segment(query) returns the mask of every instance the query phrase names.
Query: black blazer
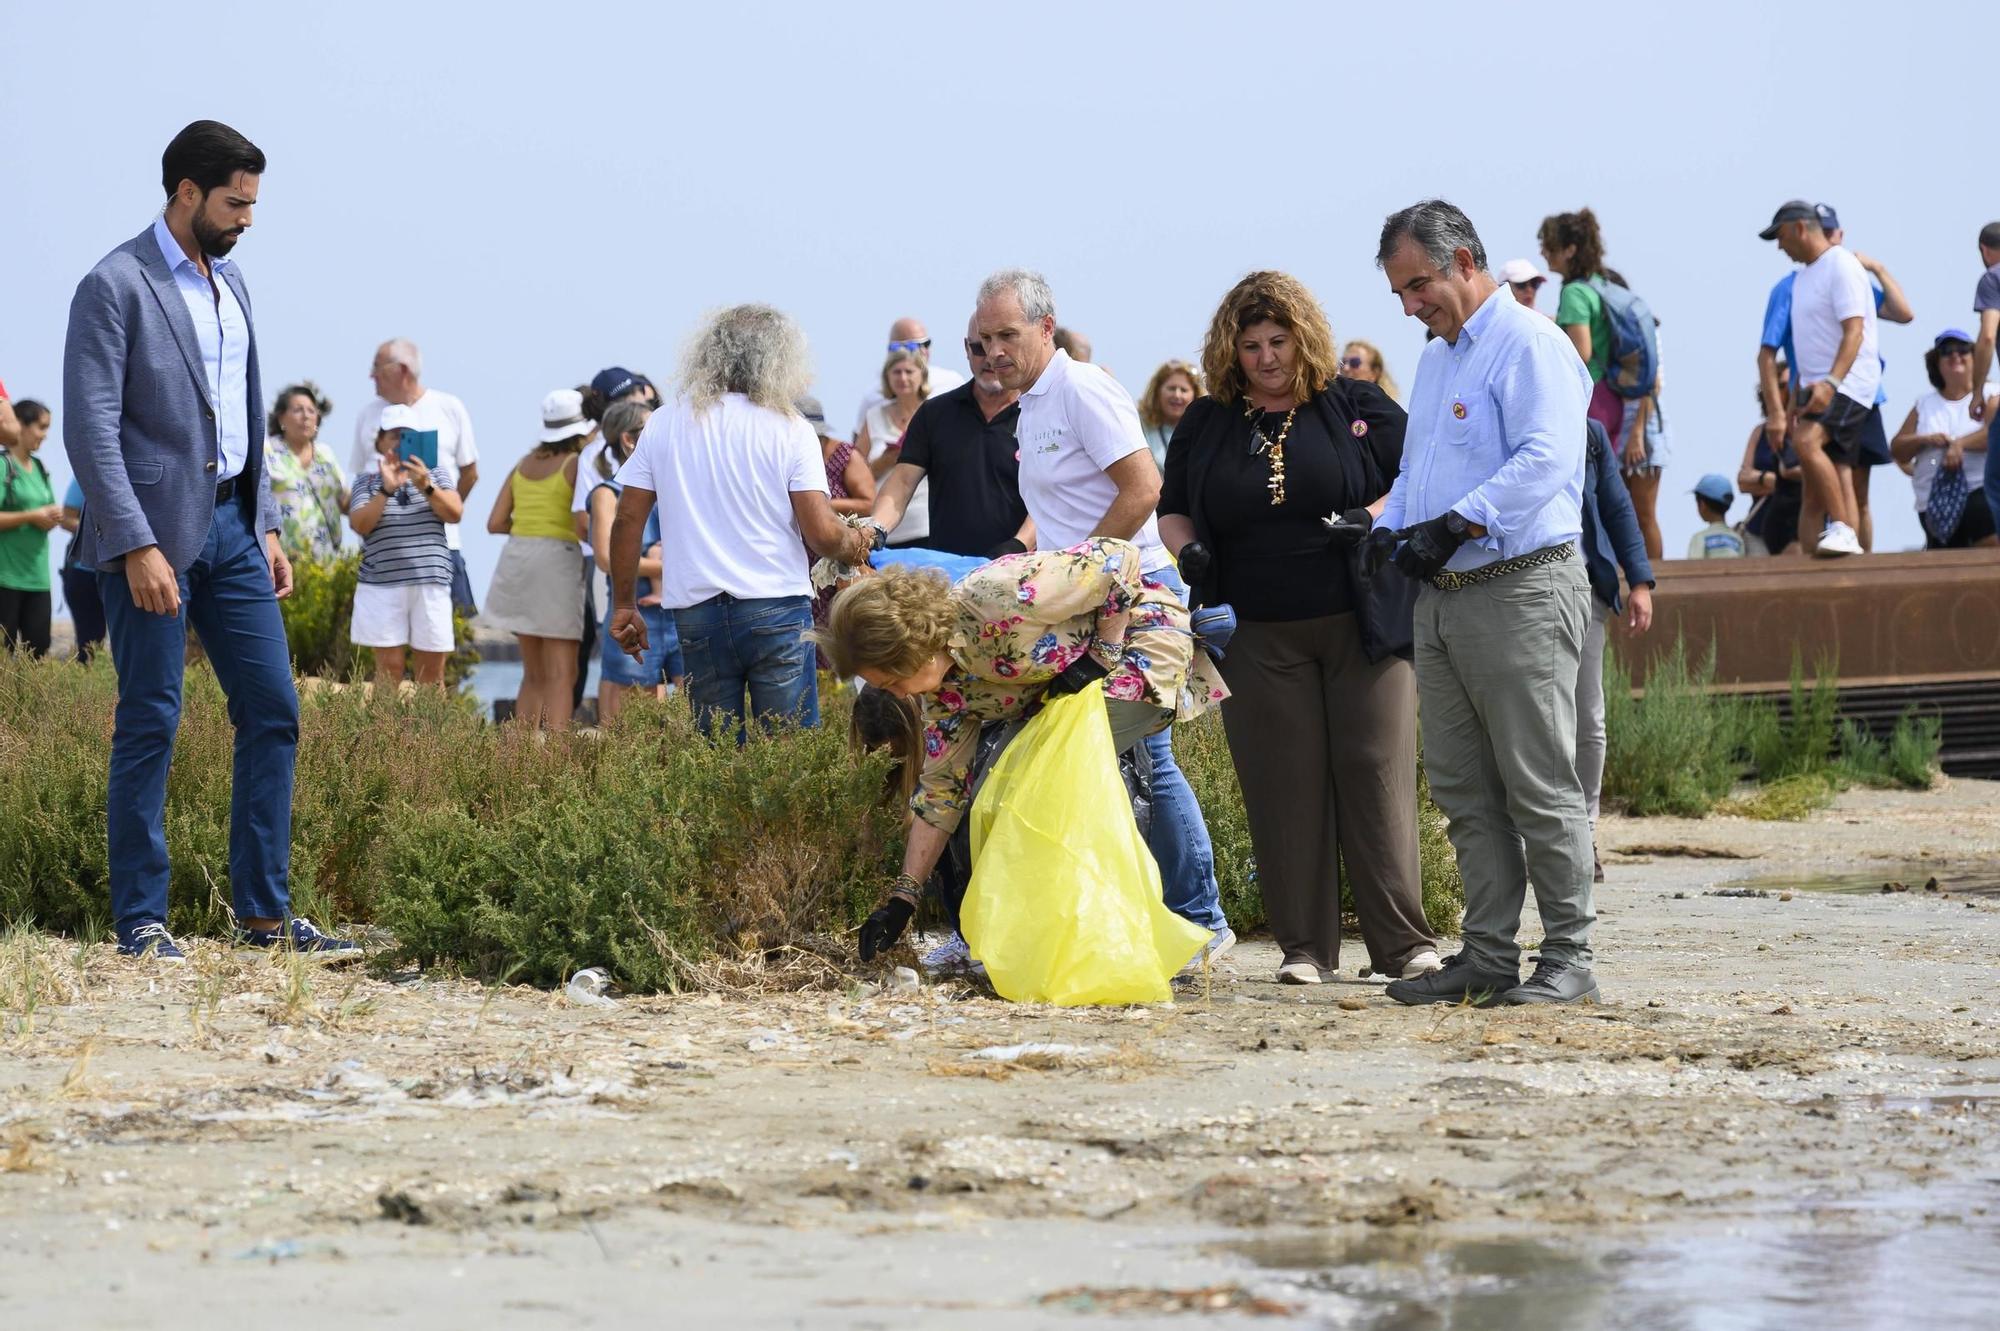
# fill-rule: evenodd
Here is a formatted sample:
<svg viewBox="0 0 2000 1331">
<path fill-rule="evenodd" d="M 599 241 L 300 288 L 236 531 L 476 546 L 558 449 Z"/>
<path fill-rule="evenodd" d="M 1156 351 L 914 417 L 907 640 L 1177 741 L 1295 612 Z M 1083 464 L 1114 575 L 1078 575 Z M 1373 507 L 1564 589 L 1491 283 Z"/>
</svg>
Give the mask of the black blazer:
<svg viewBox="0 0 2000 1331">
<path fill-rule="evenodd" d="M 1310 401 L 1339 453 L 1344 489 L 1340 509 L 1369 505 L 1389 490 L 1400 469 L 1407 415 L 1402 408 L 1372 383 L 1337 378 Z M 1219 452 L 1233 438 L 1240 410 L 1206 395 L 1190 405 L 1169 441 L 1159 513 L 1186 515 L 1194 524 L 1197 539 L 1213 553 L 1215 548 L 1204 501 L 1207 477 Z M 1391 564 L 1371 579 L 1361 573 L 1358 560 L 1347 561 L 1364 653 L 1372 663 L 1392 654 L 1408 658 L 1413 654 L 1412 614 L 1418 585 Z M 1191 605 L 1204 605 L 1214 588 L 1199 583 L 1190 587 Z"/>
</svg>

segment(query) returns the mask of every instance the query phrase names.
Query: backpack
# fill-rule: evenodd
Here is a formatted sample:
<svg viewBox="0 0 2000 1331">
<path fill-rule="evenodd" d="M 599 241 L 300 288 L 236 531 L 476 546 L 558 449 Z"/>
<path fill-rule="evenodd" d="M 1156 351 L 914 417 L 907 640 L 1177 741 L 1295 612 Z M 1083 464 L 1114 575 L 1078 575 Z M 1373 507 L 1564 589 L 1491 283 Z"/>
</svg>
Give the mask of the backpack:
<svg viewBox="0 0 2000 1331">
<path fill-rule="evenodd" d="M 17 480 L 22 470 L 10 454 L 0 451 L 0 461 L 4 461 L 5 469 L 4 490 L 0 490 L 0 511 L 10 511 L 14 500 Z M 32 464 L 38 474 L 47 482 L 49 475 L 46 467 L 38 457 L 30 459 Z"/>
<path fill-rule="evenodd" d="M 1645 301 L 1628 288 L 1594 277 L 1588 280 L 1601 298 L 1610 334 L 1610 347 L 1602 382 L 1623 399 L 1641 399 L 1650 395 L 1658 378 L 1659 354 L 1655 319 Z"/>
</svg>

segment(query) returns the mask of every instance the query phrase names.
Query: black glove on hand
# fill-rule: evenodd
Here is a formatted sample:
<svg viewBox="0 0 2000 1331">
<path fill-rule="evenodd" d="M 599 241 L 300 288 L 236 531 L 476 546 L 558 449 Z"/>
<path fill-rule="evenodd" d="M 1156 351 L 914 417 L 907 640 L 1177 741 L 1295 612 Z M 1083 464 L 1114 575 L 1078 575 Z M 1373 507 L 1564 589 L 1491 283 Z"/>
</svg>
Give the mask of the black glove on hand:
<svg viewBox="0 0 2000 1331">
<path fill-rule="evenodd" d="M 1085 652 L 1050 681 L 1046 696 L 1052 698 L 1080 692 L 1094 681 L 1105 678 L 1110 670 L 1089 653 Z"/>
<path fill-rule="evenodd" d="M 1178 557 L 1178 566 L 1182 579 L 1191 584 L 1207 582 L 1213 573 L 1214 561 L 1212 553 L 1207 547 L 1198 541 L 1191 541 L 1182 547 Z"/>
<path fill-rule="evenodd" d="M 862 962 L 868 962 L 893 945 L 901 937 L 914 914 L 914 907 L 907 901 L 899 897 L 892 897 L 869 916 L 859 930 L 859 954 Z"/>
<path fill-rule="evenodd" d="M 1008 538 L 994 546 L 986 552 L 985 557 L 989 560 L 997 559 L 1014 554 L 1024 553 L 1028 550 L 1024 543 L 1015 538 Z"/>
<path fill-rule="evenodd" d="M 1448 513 L 1407 528 L 1403 548 L 1396 553 L 1394 560 L 1397 567 L 1413 579 L 1427 579 L 1440 571 L 1466 540 L 1463 518 L 1459 520 L 1455 531 L 1451 519 L 1456 515 Z"/>
<path fill-rule="evenodd" d="M 1374 519 L 1365 507 L 1354 507 L 1325 520 L 1332 540 L 1337 545 L 1360 546 L 1368 540 L 1372 532 Z"/>
</svg>

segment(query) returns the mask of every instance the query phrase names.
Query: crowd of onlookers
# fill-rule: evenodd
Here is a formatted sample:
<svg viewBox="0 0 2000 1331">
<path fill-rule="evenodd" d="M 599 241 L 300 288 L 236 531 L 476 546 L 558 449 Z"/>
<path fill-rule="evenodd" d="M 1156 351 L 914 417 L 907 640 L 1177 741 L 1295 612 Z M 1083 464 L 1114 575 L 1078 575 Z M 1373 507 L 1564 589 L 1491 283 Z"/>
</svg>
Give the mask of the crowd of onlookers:
<svg viewBox="0 0 2000 1331">
<path fill-rule="evenodd" d="M 1907 476 L 1929 548 L 1993 547 L 1996 525 L 1984 486 L 1989 374 L 2000 308 L 2000 222 L 1981 230 L 1973 326 L 1940 330 L 1923 360 L 1929 386 L 1891 432 L 1876 329 L 1879 321 L 1911 322 L 1913 309 L 1883 262 L 1850 249 L 1831 205 L 1788 201 L 1761 234 L 1797 264 L 1771 290 L 1757 351 L 1759 423 L 1750 430 L 1735 474 L 1707 473 L 1690 489 L 1701 525 L 1687 545 L 1688 559 L 1795 554 L 1832 557 L 1873 549 L 1872 470 L 1890 464 Z M 272 398 L 264 451 L 286 551 L 296 561 L 336 556 L 352 527 L 363 547 L 351 639 L 375 651 L 377 681 L 439 682 L 454 644 L 455 618 L 480 612 L 460 547 L 459 524 L 481 473 L 471 415 L 460 398 L 425 385 L 419 348 L 400 337 L 381 344 L 370 369 L 377 395 L 360 409 L 344 463 L 320 436 L 333 405 L 310 380 L 287 385 Z M 519 636 L 524 676 L 516 714 L 534 725 L 558 721 L 579 703 L 591 661 L 600 662 L 599 713 L 614 715 L 627 691 L 673 688 L 686 672 L 672 616 L 659 605 L 657 516 L 640 569 L 652 655 L 636 662 L 605 638 L 609 538 L 623 465 L 662 395 L 649 377 L 614 366 L 545 398 L 538 438 L 501 481 L 486 526 L 508 539 L 484 600 L 483 624 Z M 891 546 L 986 556 L 1031 544 L 1032 532 L 1007 467 L 1015 402 L 938 363 L 923 321 L 906 316 L 891 324 L 880 369 L 850 430 L 836 429 L 814 397 L 796 404 L 815 433 L 835 513 L 882 519 Z M 1676 456 L 1653 313 L 1614 267 L 1595 214 L 1588 209 L 1547 216 L 1538 230 L 1541 263 L 1514 258 L 1495 274 L 1521 303 L 1535 309 L 1551 277 L 1561 279 L 1552 317 L 1574 344 L 1593 380 L 1590 417 L 1603 428 L 1604 464 L 1622 479 L 1648 560 L 1663 558 L 1658 509 L 1662 475 Z M 53 609 L 50 534 L 75 531 L 83 499 L 74 481 L 59 502 L 39 452 L 52 430 L 51 408 L 36 399 L 9 400 L 0 385 L 5 484 L 0 499 L 0 629 L 8 644 L 46 653 Z M 1178 358 L 1158 366 L 1136 400 L 1144 436 L 1157 466 L 1190 406 L 1206 392 L 1202 368 Z M 65 558 L 58 575 L 82 660 L 104 640 L 96 579 Z M 1339 350 L 1338 375 L 1400 395 L 1379 348 L 1353 339 Z M 1074 362 L 1090 362 L 1089 339 L 1062 327 L 1055 341 Z M 980 464 L 962 476 L 959 449 L 971 445 Z"/>
</svg>

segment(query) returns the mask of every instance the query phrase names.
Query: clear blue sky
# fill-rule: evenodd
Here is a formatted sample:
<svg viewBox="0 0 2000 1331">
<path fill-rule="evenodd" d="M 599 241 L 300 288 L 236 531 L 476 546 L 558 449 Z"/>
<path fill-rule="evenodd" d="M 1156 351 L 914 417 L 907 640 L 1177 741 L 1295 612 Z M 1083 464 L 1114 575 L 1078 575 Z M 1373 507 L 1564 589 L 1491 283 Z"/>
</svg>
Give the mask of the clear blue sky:
<svg viewBox="0 0 2000 1331">
<path fill-rule="evenodd" d="M 1704 470 L 1732 472 L 1750 425 L 1758 320 L 1784 259 L 1754 235 L 1787 196 L 1837 205 L 1852 245 L 1882 259 L 1907 287 L 1918 321 L 1884 330 L 1892 431 L 1924 386 L 1920 355 L 1938 329 L 1969 323 L 1978 227 L 2000 214 L 1986 132 L 1996 21 L 1973 4 L 1661 7 L 1042 4 L 987 6 L 416 3 L 387 7 L 215 3 L 193 10 L 87 3 L 9 7 L 7 76 L 0 80 L 0 158 L 9 180 L 0 375 L 13 395 L 59 400 L 63 330 L 73 285 L 103 253 L 145 227 L 160 205 L 159 154 L 174 131 L 198 116 L 231 122 L 269 154 L 255 226 L 236 250 L 254 297 L 266 385 L 312 376 L 336 402 L 327 429 L 344 456 L 375 344 L 405 334 L 423 346 L 427 381 L 467 400 L 484 454 L 466 544 L 481 594 L 498 549 L 482 525 L 497 482 L 532 439 L 540 396 L 617 362 L 664 379 L 703 310 L 751 298 L 788 308 L 809 332 L 830 414 L 846 422 L 877 371 L 887 323 L 913 312 L 952 348 L 980 277 L 1005 264 L 1038 266 L 1054 283 L 1060 314 L 1135 391 L 1162 358 L 1193 355 L 1217 299 L 1245 270 L 1287 268 L 1315 288 L 1339 334 L 1377 340 L 1406 385 L 1423 335 L 1391 299 L 1371 257 L 1382 215 L 1426 194 L 1453 198 L 1477 223 L 1493 261 L 1530 256 L 1542 215 L 1589 204 L 1604 222 L 1608 256 L 1662 317 L 1666 409 L 1677 443 L 1660 502 L 1670 555 L 1696 526 L 1688 491 Z M 1883 470 L 1877 488 L 1878 549 L 1919 544 L 1907 480 Z"/>
</svg>

